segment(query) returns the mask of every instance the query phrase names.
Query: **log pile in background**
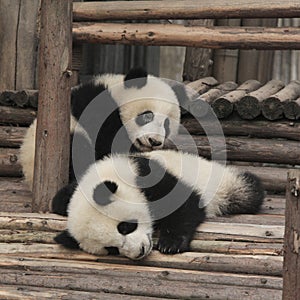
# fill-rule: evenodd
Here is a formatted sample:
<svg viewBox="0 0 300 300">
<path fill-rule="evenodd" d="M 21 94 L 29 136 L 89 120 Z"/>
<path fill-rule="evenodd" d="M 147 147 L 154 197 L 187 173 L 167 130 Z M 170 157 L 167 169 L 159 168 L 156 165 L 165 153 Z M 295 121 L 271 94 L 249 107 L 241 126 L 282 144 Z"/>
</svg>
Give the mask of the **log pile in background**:
<svg viewBox="0 0 300 300">
<path fill-rule="evenodd" d="M 298 120 L 300 117 L 300 81 L 293 81 L 285 86 L 284 83 L 278 80 L 272 80 L 263 85 L 259 82 L 255 80 L 249 80 L 238 86 L 236 83 L 228 82 L 218 85 L 218 82 L 210 79 L 213 85 L 206 84 L 208 78 L 204 78 L 187 84 L 187 86 L 193 89 L 200 94 L 197 99 L 192 101 L 189 106 L 189 111 L 197 117 L 204 117 L 207 113 L 204 103 L 210 104 L 216 115 L 219 119 L 224 119 L 230 117 L 235 110 L 241 119 L 252 120 L 258 117 L 263 117 L 268 120 L 278 120 L 284 118 L 291 120 Z M 206 85 L 206 89 L 197 88 Z"/>
</svg>

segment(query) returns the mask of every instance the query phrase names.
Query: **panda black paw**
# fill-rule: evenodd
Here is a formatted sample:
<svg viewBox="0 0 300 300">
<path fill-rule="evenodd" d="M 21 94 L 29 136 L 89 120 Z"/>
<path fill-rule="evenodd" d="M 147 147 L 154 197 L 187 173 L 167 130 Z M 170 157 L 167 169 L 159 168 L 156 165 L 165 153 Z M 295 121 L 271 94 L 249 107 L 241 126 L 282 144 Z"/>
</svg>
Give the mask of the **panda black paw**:
<svg viewBox="0 0 300 300">
<path fill-rule="evenodd" d="M 185 236 L 180 236 L 174 235 L 168 234 L 170 235 L 165 235 L 160 237 L 157 246 L 157 248 L 161 253 L 166 254 L 174 254 L 189 251 L 190 247 L 190 243 L 188 238 Z"/>
</svg>

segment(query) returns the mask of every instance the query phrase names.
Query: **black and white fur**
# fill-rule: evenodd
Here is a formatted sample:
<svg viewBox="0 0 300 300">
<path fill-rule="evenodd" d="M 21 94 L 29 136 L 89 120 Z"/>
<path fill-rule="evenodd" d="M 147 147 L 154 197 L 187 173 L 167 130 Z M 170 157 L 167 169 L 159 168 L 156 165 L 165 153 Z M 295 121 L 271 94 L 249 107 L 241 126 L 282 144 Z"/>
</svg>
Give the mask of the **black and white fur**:
<svg viewBox="0 0 300 300">
<path fill-rule="evenodd" d="M 255 175 L 247 172 L 241 173 L 233 167 L 227 167 L 191 154 L 169 150 L 159 150 L 135 155 L 112 155 L 97 162 L 89 168 L 77 186 L 67 186 L 59 191 L 53 201 L 54 205 L 67 195 L 69 198 L 67 230 L 56 237 L 57 242 L 69 248 L 80 248 L 90 253 L 97 254 L 119 253 L 132 259 L 140 259 L 149 254 L 152 248 L 152 234 L 154 229 L 158 229 L 160 233 L 158 244 L 158 250 L 163 253 L 171 254 L 188 251 L 197 226 L 203 222 L 206 217 L 234 214 L 258 212 L 264 197 L 264 193 L 259 180 Z"/>
<path fill-rule="evenodd" d="M 140 152 L 164 148 L 172 137 L 177 134 L 180 121 L 180 110 L 178 100 L 179 95 L 176 89 L 172 88 L 161 79 L 147 74 L 144 70 L 138 68 L 130 71 L 127 75 L 107 74 L 94 77 L 91 81 L 73 88 L 72 93 L 71 106 L 72 112 L 70 129 L 72 142 L 75 133 L 77 143 L 81 146 L 81 151 L 76 153 L 71 150 L 71 162 L 84 160 L 85 153 L 89 151 L 92 144 L 94 158 L 88 158 L 80 167 L 81 171 L 76 173 L 76 177 L 79 177 L 93 160 L 98 160 L 111 153 L 115 153 Z M 36 119 L 28 130 L 23 141 L 20 151 L 20 159 L 25 179 L 32 190 L 35 143 Z M 70 180 L 74 180 L 74 171 L 71 163 L 70 168 Z M 112 145 L 118 135 L 119 142 L 113 150 Z M 84 113 L 89 111 L 88 117 L 83 119 Z M 93 130 L 96 130 L 97 138 L 93 137 Z M 111 111 L 111 114 L 107 115 L 107 111 Z"/>
</svg>

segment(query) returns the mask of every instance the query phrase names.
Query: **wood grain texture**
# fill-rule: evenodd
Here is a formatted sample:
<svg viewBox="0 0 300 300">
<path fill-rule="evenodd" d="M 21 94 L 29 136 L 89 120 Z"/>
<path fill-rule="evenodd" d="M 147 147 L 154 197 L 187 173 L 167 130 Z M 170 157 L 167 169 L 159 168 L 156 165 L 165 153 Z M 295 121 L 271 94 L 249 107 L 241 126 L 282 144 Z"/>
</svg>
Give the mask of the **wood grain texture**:
<svg viewBox="0 0 300 300">
<path fill-rule="evenodd" d="M 20 127 L 4 126 L 0 126 L 0 147 L 5 147 L 16 148 L 20 146 L 21 144 L 27 129 L 28 128 Z"/>
<path fill-rule="evenodd" d="M 284 258 L 283 277 L 284 281 L 283 290 L 283 299 L 286 300 L 298 299 L 300 296 L 300 170 L 290 170 L 288 177 L 288 183 L 286 193 L 286 212 L 285 216 L 286 218 L 285 229 L 284 252 Z"/>
<path fill-rule="evenodd" d="M 8 148 L 0 148 L 0 176 L 11 176 L 18 177 L 22 176 L 22 168 L 18 158 L 19 154 L 19 150 L 18 149 Z"/>
<path fill-rule="evenodd" d="M 284 115 L 287 119 L 293 120 L 297 120 L 300 119 L 300 97 L 294 101 L 289 101 L 283 104 L 285 105 L 283 107 Z"/>
<path fill-rule="evenodd" d="M 172 46 L 176 46 L 199 47 L 217 49 L 225 48 L 230 49 L 292 49 L 300 49 L 299 36 L 300 32 L 300 28 L 292 27 L 269 28 L 265 27 L 208 27 L 196 26 L 186 27 L 182 25 L 170 24 L 145 24 L 97 23 L 74 23 L 73 28 L 73 38 L 75 42 L 88 43 L 121 44 L 157 46 L 161 46 L 165 45 Z"/>
<path fill-rule="evenodd" d="M 201 0 L 188 0 L 184 1 L 171 1 L 162 3 L 159 1 L 131 1 L 130 7 L 126 1 L 106 2 L 105 4 L 92 2 L 88 3 L 74 3 L 74 19 L 87 21 L 96 20 L 141 19 L 186 19 L 209 18 L 257 18 L 261 17 L 265 18 L 272 17 L 299 17 L 300 13 L 300 8 L 298 0 L 290 0 L 286 2 L 278 0 L 271 0 L 267 3 L 259 1 L 251 0 L 246 2 L 239 0 L 226 1 L 218 0 L 209 1 Z"/>
<path fill-rule="evenodd" d="M 236 137 L 227 137 L 225 143 L 223 137 L 210 137 L 209 141 L 207 137 L 201 136 L 193 136 L 194 142 L 192 142 L 190 138 L 187 138 L 182 135 L 175 138 L 174 142 L 180 150 L 187 151 L 193 153 L 197 150 L 199 155 L 210 158 L 213 152 L 213 159 L 222 159 L 226 158 L 230 160 L 253 162 L 275 163 L 296 165 L 300 163 L 300 150 L 299 143 L 294 141 L 289 141 L 265 139 L 252 139 L 250 140 L 246 138 Z"/>
<path fill-rule="evenodd" d="M 23 109 L 19 108 L 9 107 L 0 106 L 0 124 L 4 124 L 23 125 L 30 125 L 36 117 L 36 111 L 35 111 L 31 109 Z"/>
<path fill-rule="evenodd" d="M 41 33 L 39 57 L 39 98 L 37 124 L 35 162 L 33 201 L 33 211 L 40 211 L 44 212 L 49 211 L 50 202 L 57 191 L 68 182 L 69 152 L 70 134 L 69 130 L 70 126 L 70 94 L 71 80 L 70 76 L 72 57 L 72 38 L 71 34 L 72 4 L 72 0 L 60 1 L 54 1 L 46 0 L 42 2 L 41 13 Z"/>
</svg>

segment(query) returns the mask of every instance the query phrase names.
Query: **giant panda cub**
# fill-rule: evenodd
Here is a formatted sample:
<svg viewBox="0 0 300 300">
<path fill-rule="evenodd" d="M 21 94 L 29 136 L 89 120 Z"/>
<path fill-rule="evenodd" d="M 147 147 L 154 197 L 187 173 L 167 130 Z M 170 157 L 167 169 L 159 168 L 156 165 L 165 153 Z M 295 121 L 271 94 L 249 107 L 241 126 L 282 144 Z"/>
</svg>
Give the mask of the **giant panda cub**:
<svg viewBox="0 0 300 300">
<path fill-rule="evenodd" d="M 117 253 L 133 259 L 140 259 L 148 255 L 152 248 L 152 234 L 154 229 L 158 229 L 160 233 L 157 249 L 162 253 L 173 254 L 190 250 L 190 244 L 197 227 L 208 217 L 232 214 L 257 213 L 263 201 L 264 193 L 259 179 L 253 174 L 246 172 L 241 173 L 235 167 L 227 167 L 216 162 L 210 161 L 195 155 L 171 150 L 157 150 L 151 152 L 129 155 L 112 155 L 91 165 L 76 187 L 69 185 L 59 191 L 52 201 L 54 205 L 68 194 L 70 199 L 68 210 L 67 229 L 61 233 L 55 238 L 56 242 L 70 248 L 80 248 L 90 253 L 99 255 Z"/>
<path fill-rule="evenodd" d="M 70 181 L 75 180 L 75 174 L 78 179 L 93 161 L 101 159 L 106 155 L 114 153 L 141 152 L 164 148 L 172 137 L 177 134 L 180 121 L 180 110 L 176 91 L 161 79 L 147 74 L 142 68 L 134 68 L 127 75 L 107 74 L 96 76 L 90 81 L 73 88 L 71 102 L 71 145 L 76 146 L 71 149 Z M 27 131 L 20 150 L 20 159 L 25 179 L 32 190 L 35 144 L 36 119 Z M 86 153 L 92 153 L 88 147 L 93 147 L 93 156 L 87 157 Z M 77 162 L 76 171 L 71 162 Z"/>
</svg>

